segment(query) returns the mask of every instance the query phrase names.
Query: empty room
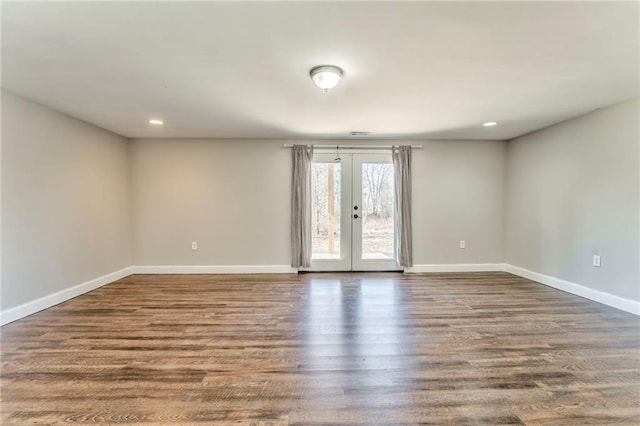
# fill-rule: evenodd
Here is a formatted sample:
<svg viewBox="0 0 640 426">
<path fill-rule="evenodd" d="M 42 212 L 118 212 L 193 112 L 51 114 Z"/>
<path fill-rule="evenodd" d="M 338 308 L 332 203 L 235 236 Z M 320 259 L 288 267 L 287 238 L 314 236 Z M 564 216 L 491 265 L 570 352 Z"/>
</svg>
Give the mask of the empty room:
<svg viewBox="0 0 640 426">
<path fill-rule="evenodd" d="M 640 425 L 640 1 L 506 2 L 230 1 L 1 1 L 1 150 L 0 423 L 7 424 L 399 425 L 404 424 L 461 425 Z"/>
</svg>

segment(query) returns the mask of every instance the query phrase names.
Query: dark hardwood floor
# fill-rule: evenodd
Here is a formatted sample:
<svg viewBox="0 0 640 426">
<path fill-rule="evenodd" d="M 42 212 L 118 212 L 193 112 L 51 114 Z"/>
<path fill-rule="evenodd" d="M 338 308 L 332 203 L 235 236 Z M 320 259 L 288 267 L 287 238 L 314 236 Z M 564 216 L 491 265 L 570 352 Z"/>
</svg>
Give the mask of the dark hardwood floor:
<svg viewBox="0 0 640 426">
<path fill-rule="evenodd" d="M 350 273 L 341 274 L 252 275 L 134 275 L 47 310 L 2 327 L 1 424 L 105 423 L 236 424 L 276 425 L 309 423 L 324 424 L 536 424 L 567 425 L 640 424 L 640 330 L 638 317 L 504 273 L 403 275 L 396 273 Z"/>
</svg>

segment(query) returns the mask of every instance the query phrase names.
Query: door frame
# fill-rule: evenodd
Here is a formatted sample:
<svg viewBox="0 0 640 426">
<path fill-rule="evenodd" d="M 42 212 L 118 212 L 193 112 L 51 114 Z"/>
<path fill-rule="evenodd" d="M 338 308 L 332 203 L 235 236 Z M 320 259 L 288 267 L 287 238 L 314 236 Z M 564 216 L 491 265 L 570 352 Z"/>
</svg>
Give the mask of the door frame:
<svg viewBox="0 0 640 426">
<path fill-rule="evenodd" d="M 352 185 L 344 185 L 343 182 L 351 182 L 352 172 L 352 163 L 351 154 L 344 154 L 340 153 L 341 162 L 335 162 L 336 154 L 322 153 L 314 153 L 313 159 L 314 163 L 331 163 L 340 164 L 342 173 L 341 178 L 340 199 L 341 203 L 340 216 L 340 222 L 341 226 L 340 233 L 340 260 L 328 259 L 312 259 L 312 265 L 308 268 L 304 268 L 305 271 L 351 271 L 352 260 L 351 239 L 352 230 L 351 209 L 342 208 L 346 205 L 351 206 L 352 190 Z"/>
<path fill-rule="evenodd" d="M 341 230 L 340 237 L 340 259 L 313 259 L 310 268 L 300 268 L 301 271 L 403 271 L 402 267 L 398 266 L 395 259 L 386 260 L 374 259 L 362 259 L 362 218 L 354 219 L 354 205 L 362 206 L 362 190 L 361 167 L 362 163 L 391 163 L 391 154 L 376 152 L 358 152 L 349 151 L 340 153 L 341 163 L 341 187 L 340 199 L 341 203 L 340 216 Z M 336 153 L 320 153 L 316 152 L 313 159 L 315 163 L 335 163 Z M 394 254 L 396 239 L 394 236 Z M 354 221 L 361 221 L 355 226 Z M 358 199 L 353 198 L 359 193 Z"/>
<path fill-rule="evenodd" d="M 352 231 L 351 250 L 352 254 L 351 271 L 401 271 L 404 269 L 398 266 L 395 256 L 391 259 L 362 259 L 362 253 L 363 249 L 362 244 L 363 223 L 362 210 L 363 203 L 362 196 L 362 164 L 392 164 L 392 159 L 391 154 L 375 153 L 357 153 L 352 158 L 352 198 L 351 211 L 352 215 L 359 214 L 359 219 L 352 219 Z M 393 253 L 396 254 L 396 237 L 395 220 L 394 222 Z M 354 206 L 359 206 L 359 210 L 354 210 Z"/>
</svg>

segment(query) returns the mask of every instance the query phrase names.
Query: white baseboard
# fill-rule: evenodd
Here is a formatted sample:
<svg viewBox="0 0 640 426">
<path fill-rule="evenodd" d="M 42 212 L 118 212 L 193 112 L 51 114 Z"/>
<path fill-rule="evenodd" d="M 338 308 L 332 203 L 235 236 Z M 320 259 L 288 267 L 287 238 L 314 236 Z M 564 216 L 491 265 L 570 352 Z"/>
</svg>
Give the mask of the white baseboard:
<svg viewBox="0 0 640 426">
<path fill-rule="evenodd" d="M 298 270 L 287 265 L 232 265 L 228 266 L 208 265 L 151 265 L 147 266 L 130 266 L 69 288 L 7 310 L 0 312 L 0 326 L 35 313 L 133 274 L 246 274 L 269 273 L 297 273 Z M 429 264 L 415 265 L 410 268 L 405 268 L 405 273 L 438 272 L 481 272 L 504 271 L 585 298 L 640 316 L 640 302 L 589 288 L 579 284 L 563 280 L 511 265 L 501 263 L 489 264 L 482 264 Z"/>
<path fill-rule="evenodd" d="M 640 315 L 640 301 L 628 299 L 597 290 L 578 284 L 535 272 L 522 268 L 507 264 L 505 264 L 505 271 L 510 273 L 575 295 L 589 299 L 596 302 L 628 312 L 636 315 Z"/>
<path fill-rule="evenodd" d="M 404 273 L 432 273 L 439 272 L 437 273 L 456 272 L 487 272 L 504 271 L 505 264 L 501 263 L 480 263 L 476 264 L 424 264 L 414 265 L 413 267 L 405 268 Z"/>
<path fill-rule="evenodd" d="M 127 267 L 122 269 L 82 283 L 73 287 L 63 290 L 0 312 L 0 325 L 6 324 L 35 313 L 68 300 L 130 275 L 133 273 L 133 267 Z"/>
<path fill-rule="evenodd" d="M 144 266 L 133 266 L 133 274 L 236 274 L 281 273 L 297 273 L 298 270 L 287 265 L 193 265 L 148 265 Z"/>
<path fill-rule="evenodd" d="M 504 263 L 486 264 L 482 264 L 427 264 L 415 265 L 410 268 L 405 268 L 405 273 L 417 273 L 476 272 L 504 271 L 560 290 L 612 307 L 640 316 L 640 301 L 623 298 L 615 295 L 597 290 L 575 283 L 542 274 L 508 264 Z"/>
<path fill-rule="evenodd" d="M 161 265 L 157 266 L 131 266 L 85 282 L 70 288 L 66 289 L 0 312 L 0 325 L 7 324 L 58 304 L 133 274 L 246 274 L 269 273 L 298 273 L 297 269 L 284 265 L 239 265 L 235 266 L 201 265 Z"/>
</svg>

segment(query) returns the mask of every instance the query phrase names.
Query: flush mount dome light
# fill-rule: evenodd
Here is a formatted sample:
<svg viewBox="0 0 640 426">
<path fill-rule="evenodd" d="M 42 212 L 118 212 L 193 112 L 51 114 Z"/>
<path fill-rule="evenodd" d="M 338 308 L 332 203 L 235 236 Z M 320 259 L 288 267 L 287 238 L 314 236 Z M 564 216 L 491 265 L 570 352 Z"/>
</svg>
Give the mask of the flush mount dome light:
<svg viewBox="0 0 640 426">
<path fill-rule="evenodd" d="M 330 65 L 324 65 L 322 66 L 316 66 L 310 70 L 310 77 L 318 87 L 326 91 L 335 87 L 343 76 L 343 71 L 339 67 Z"/>
</svg>

